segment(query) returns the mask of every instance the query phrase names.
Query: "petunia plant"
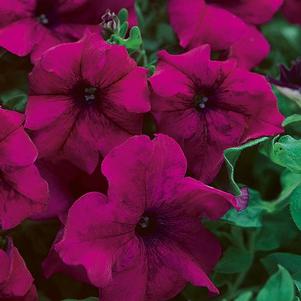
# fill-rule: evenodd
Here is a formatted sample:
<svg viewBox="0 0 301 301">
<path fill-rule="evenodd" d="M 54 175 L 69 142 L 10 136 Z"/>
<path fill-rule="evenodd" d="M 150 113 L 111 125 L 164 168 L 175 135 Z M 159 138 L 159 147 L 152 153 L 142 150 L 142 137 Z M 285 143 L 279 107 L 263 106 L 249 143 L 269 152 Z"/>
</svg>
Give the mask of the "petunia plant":
<svg viewBox="0 0 301 301">
<path fill-rule="evenodd" d="M 296 0 L 54 0 L 0 0 L 0 301 L 278 301 L 301 301 L 301 71 L 301 4 Z"/>
</svg>

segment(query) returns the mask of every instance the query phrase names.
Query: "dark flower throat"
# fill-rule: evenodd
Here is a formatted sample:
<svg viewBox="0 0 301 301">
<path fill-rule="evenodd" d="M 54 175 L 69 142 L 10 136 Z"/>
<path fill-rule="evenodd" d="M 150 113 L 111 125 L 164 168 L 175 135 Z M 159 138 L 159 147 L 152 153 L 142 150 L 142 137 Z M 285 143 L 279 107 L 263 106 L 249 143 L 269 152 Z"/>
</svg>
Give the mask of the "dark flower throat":
<svg viewBox="0 0 301 301">
<path fill-rule="evenodd" d="M 151 236 L 155 234 L 158 227 L 156 216 L 150 213 L 145 213 L 140 219 L 136 227 L 135 231 L 138 236 L 143 237 Z"/>
</svg>

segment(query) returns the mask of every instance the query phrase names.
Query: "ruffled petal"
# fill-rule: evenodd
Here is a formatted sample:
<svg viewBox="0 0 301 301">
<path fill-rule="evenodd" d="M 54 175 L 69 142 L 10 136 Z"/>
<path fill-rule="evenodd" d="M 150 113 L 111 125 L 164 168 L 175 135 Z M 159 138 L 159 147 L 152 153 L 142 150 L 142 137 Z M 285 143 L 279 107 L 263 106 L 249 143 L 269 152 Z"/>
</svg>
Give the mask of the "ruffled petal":
<svg viewBox="0 0 301 301">
<path fill-rule="evenodd" d="M 174 184 L 175 180 L 184 177 L 186 170 L 186 160 L 180 148 L 174 140 L 164 135 L 159 135 L 152 141 L 146 136 L 139 136 L 128 139 L 125 143 L 111 151 L 104 160 L 102 166 L 102 171 L 109 181 L 109 195 L 110 199 L 120 202 L 129 209 L 141 214 L 147 206 L 150 208 L 159 203 L 166 198 Z"/>
<path fill-rule="evenodd" d="M 108 202 L 105 196 L 99 193 L 95 193 L 91 192 L 80 198 L 71 208 L 69 212 L 62 240 L 54 247 L 65 264 L 76 266 L 80 265 L 84 267 L 92 284 L 98 287 L 105 286 L 112 280 L 112 265 L 120 247 L 134 237 L 133 225 L 127 224 L 128 220 L 124 218 L 125 214 L 115 209 L 111 202 Z"/>
</svg>

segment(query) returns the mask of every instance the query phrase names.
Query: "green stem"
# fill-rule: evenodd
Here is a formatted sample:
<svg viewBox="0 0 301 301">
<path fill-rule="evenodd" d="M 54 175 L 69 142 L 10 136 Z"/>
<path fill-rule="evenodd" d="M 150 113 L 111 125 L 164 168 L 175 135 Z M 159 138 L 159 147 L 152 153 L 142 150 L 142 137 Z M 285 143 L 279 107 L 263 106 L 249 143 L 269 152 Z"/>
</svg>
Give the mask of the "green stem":
<svg viewBox="0 0 301 301">
<path fill-rule="evenodd" d="M 238 291 L 240 287 L 244 281 L 251 267 L 255 257 L 256 247 L 255 249 L 256 238 L 259 232 L 259 230 L 257 229 L 249 235 L 248 243 L 244 248 L 250 252 L 251 258 L 251 263 L 248 269 L 243 272 L 240 274 L 238 276 L 233 284 L 229 286 L 229 291 L 227 295 L 226 300 L 234 300 L 235 296 L 236 298 L 239 292 Z"/>
</svg>

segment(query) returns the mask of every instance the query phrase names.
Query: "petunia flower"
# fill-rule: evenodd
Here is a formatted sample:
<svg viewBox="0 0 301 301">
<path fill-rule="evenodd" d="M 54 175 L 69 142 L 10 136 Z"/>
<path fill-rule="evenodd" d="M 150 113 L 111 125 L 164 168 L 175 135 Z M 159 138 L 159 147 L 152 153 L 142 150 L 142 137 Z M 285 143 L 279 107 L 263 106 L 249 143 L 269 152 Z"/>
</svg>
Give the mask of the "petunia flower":
<svg viewBox="0 0 301 301">
<path fill-rule="evenodd" d="M 239 67 L 244 68 L 249 70 L 258 65 L 269 55 L 270 50 L 270 46 L 268 42 L 264 36 L 256 27 L 252 25 L 248 25 L 246 30 L 244 34 L 238 41 L 234 42 L 230 48 L 228 49 L 226 59 L 231 58 L 236 59 Z"/>
<path fill-rule="evenodd" d="M 277 108 L 277 100 L 273 93 L 269 84 L 263 76 L 238 68 L 234 60 L 220 61 L 210 61 L 210 48 L 205 45 L 180 55 L 171 55 L 164 51 L 159 52 L 159 61 L 157 70 L 150 80 L 153 91 L 152 98 L 152 112 L 156 121 L 159 132 L 167 134 L 176 139 L 181 146 L 187 158 L 189 171 L 195 176 L 206 182 L 211 182 L 217 174 L 223 162 L 223 153 L 225 149 L 243 144 L 249 140 L 264 136 L 275 135 L 282 132 L 281 123 L 283 119 Z"/>
<path fill-rule="evenodd" d="M 27 268 L 23 259 L 16 248 L 14 247 L 11 239 L 8 239 L 7 244 L 1 249 L 0 247 L 0 267 L 1 265 L 0 273 L 0 299 L 3 301 L 36 301 L 38 300 L 33 278 Z"/>
<path fill-rule="evenodd" d="M 97 167 L 94 172 L 90 175 L 75 166 L 69 162 L 61 160 L 57 161 L 53 160 L 50 161 L 41 159 L 37 161 L 37 166 L 42 176 L 47 182 L 49 186 L 49 193 L 50 195 L 47 210 L 44 211 L 31 217 L 37 220 L 41 220 L 53 218 L 59 218 L 61 222 L 65 221 L 69 209 L 74 202 L 81 196 L 88 192 L 93 191 L 106 192 L 107 188 L 107 183 L 105 178 L 101 173 L 100 165 Z"/>
<path fill-rule="evenodd" d="M 298 106 L 301 107 L 301 62 L 300 58 L 294 62 L 290 68 L 288 68 L 284 65 L 280 65 L 280 77 L 277 81 L 277 79 L 269 78 L 270 82 L 275 85 L 278 91 L 289 99 L 297 103 Z"/>
<path fill-rule="evenodd" d="M 246 22 L 250 24 L 259 25 L 268 22 L 278 10 L 281 6 L 283 4 L 283 0 L 245 0 L 241 1 L 233 0 L 204 0 L 209 4 L 215 5 L 226 9 L 242 19 Z"/>
<path fill-rule="evenodd" d="M 64 1 L 54 0 L 0 0 L 0 46 L 17 55 L 22 56 L 32 53 L 32 59 L 35 63 L 45 50 L 55 45 L 65 42 L 70 42 L 79 40 L 83 35 L 84 31 L 88 28 L 91 30 L 100 31 L 98 24 L 101 24 L 101 17 L 106 13 L 107 8 L 112 11 L 118 13 L 121 8 L 127 8 L 130 13 L 130 21 L 135 24 L 134 0 L 117 0 L 112 1 L 106 0 L 68 0 Z"/>
<path fill-rule="evenodd" d="M 142 130 L 143 113 L 150 110 L 147 82 L 147 70 L 137 66 L 134 60 L 129 57 L 126 49 L 122 46 L 106 44 L 97 34 L 88 33 L 83 39 L 78 42 L 59 45 L 50 49 L 43 55 L 30 76 L 30 94 L 26 111 L 26 127 L 31 131 L 32 137 L 39 151 L 39 158 L 46 158 L 54 156 L 58 156 L 69 161 L 80 168 L 89 173 L 93 173 L 99 161 L 100 155 L 104 156 L 115 146 L 121 143 L 132 135 L 140 134 Z"/>
<path fill-rule="evenodd" d="M 233 205 L 237 206 L 235 198 L 229 194 L 210 187 L 197 180 L 185 176 L 186 170 L 186 159 L 178 144 L 168 136 L 159 135 L 152 141 L 146 136 L 134 136 L 121 145 L 113 149 L 105 158 L 102 164 L 102 171 L 109 181 L 108 196 L 93 191 L 83 196 L 70 208 L 62 239 L 55 245 L 55 249 L 65 264 L 84 268 L 90 282 L 101 289 L 101 300 L 106 301 L 124 300 L 125 296 L 127 301 L 147 301 L 168 300 L 180 292 L 188 281 L 197 286 L 207 287 L 213 294 L 219 292 L 208 276 L 220 256 L 221 250 L 218 240 L 199 223 L 201 218 L 218 219 Z"/>
<path fill-rule="evenodd" d="M 278 86 L 288 88 L 293 90 L 297 90 L 301 91 L 301 59 L 297 59 L 292 65 L 289 69 L 284 65 L 280 65 L 280 76 L 279 80 L 270 78 L 270 82 Z"/>
<path fill-rule="evenodd" d="M 23 125 L 24 119 L 23 115 L 13 111 L 7 111 L 0 108 L 0 122 L 1 126 L 0 133 L 0 228 L 9 229 L 16 226 L 24 220 L 32 215 L 42 211 L 47 207 L 48 193 L 48 188 L 47 183 L 43 180 L 34 164 L 38 154 L 34 145 L 24 130 Z"/>
<path fill-rule="evenodd" d="M 258 25 L 268 21 L 281 6 L 283 0 L 248 0 L 244 1 L 228 0 L 229 1 L 221 0 L 169 0 L 169 10 L 170 22 L 178 36 L 182 47 L 190 49 L 207 43 L 211 46 L 213 50 L 226 52 L 228 58 L 233 58 L 237 59 L 241 67 L 250 69 L 258 64 L 268 55 L 269 49 L 268 43 L 263 36 L 254 25 Z"/>
<path fill-rule="evenodd" d="M 301 4 L 299 0 L 285 0 L 284 3 L 282 10 L 282 11 L 284 15 L 289 21 L 293 23 L 300 24 L 301 26 Z"/>
</svg>

